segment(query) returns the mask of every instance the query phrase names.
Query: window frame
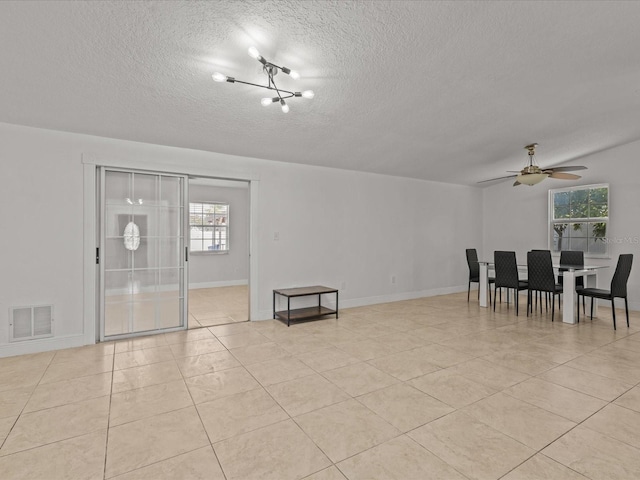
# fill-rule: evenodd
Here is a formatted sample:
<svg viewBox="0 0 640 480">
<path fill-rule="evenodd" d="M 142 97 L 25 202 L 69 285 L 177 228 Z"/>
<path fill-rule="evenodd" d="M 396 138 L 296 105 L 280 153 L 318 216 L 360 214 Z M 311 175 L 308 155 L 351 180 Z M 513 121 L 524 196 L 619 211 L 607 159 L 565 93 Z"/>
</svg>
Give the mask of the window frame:
<svg viewBox="0 0 640 480">
<path fill-rule="evenodd" d="M 229 254 L 230 250 L 230 205 L 228 202 L 216 201 L 189 201 L 189 208 L 188 212 L 189 224 L 188 222 L 189 235 L 188 239 L 189 245 L 189 250 L 190 254 L 199 255 L 224 255 Z M 226 225 L 217 225 L 213 224 L 212 227 L 220 227 L 226 229 L 226 249 L 222 250 L 192 250 L 191 245 L 192 240 L 191 233 L 192 227 L 204 226 L 204 217 L 206 214 L 202 212 L 203 224 L 199 225 L 191 223 L 191 218 L 192 214 L 191 209 L 191 205 L 212 206 L 226 206 Z M 204 237 L 202 240 L 204 246 Z"/>
<path fill-rule="evenodd" d="M 609 243 L 607 240 L 609 233 L 610 207 L 610 183 L 600 183 L 598 184 L 592 184 L 553 189 L 549 189 L 548 196 L 548 224 L 547 228 L 548 248 L 553 255 L 560 256 L 561 250 L 556 251 L 553 249 L 554 241 L 554 232 L 553 225 L 560 223 L 606 223 L 606 234 L 603 238 L 605 249 L 604 253 L 592 253 L 584 251 L 585 258 L 610 258 Z M 607 188 L 607 211 L 608 215 L 605 217 L 586 217 L 582 218 L 575 217 L 554 220 L 554 195 L 558 193 L 597 189 L 598 188 Z"/>
</svg>

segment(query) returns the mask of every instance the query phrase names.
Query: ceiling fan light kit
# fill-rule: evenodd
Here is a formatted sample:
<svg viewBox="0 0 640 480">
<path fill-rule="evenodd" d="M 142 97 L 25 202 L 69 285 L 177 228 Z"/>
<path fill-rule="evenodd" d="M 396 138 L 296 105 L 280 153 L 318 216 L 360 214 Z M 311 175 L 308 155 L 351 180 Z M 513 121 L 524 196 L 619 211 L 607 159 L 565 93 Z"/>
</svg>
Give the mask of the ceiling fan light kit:
<svg viewBox="0 0 640 480">
<path fill-rule="evenodd" d="M 517 175 L 516 180 L 519 184 L 523 184 L 531 186 L 535 185 L 541 182 L 546 179 L 550 175 L 543 173 L 529 173 L 525 174 Z"/>
<path fill-rule="evenodd" d="M 277 102 L 279 102 L 284 113 L 289 113 L 289 106 L 285 100 L 294 97 L 302 97 L 308 99 L 312 99 L 315 95 L 312 90 L 308 90 L 300 92 L 289 91 L 277 87 L 274 78 L 280 71 L 288 75 L 295 80 L 300 78 L 299 73 L 286 67 L 280 66 L 266 60 L 253 45 L 248 50 L 249 55 L 259 61 L 263 66 L 263 72 L 267 75 L 268 85 L 259 85 L 254 83 L 242 81 L 218 72 L 214 73 L 212 77 L 215 82 L 220 82 L 239 83 L 275 91 L 277 95 L 276 97 L 268 97 L 262 98 L 261 103 L 265 107 Z"/>
</svg>

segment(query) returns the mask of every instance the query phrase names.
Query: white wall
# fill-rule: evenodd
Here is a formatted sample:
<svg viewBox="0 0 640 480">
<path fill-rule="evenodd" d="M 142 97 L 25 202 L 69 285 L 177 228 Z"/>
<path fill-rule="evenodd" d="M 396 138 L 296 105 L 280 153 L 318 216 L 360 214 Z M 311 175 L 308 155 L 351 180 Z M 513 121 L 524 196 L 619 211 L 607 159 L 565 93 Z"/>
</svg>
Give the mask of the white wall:
<svg viewBox="0 0 640 480">
<path fill-rule="evenodd" d="M 248 280 L 249 264 L 249 200 L 248 185 L 243 182 L 237 182 L 243 185 L 236 188 L 201 185 L 195 185 L 190 182 L 189 189 L 189 202 L 213 202 L 228 203 L 230 208 L 229 221 L 229 231 L 230 247 L 228 252 L 223 254 L 191 253 L 189 264 L 189 288 L 203 288 L 217 286 L 246 284 Z"/>
<path fill-rule="evenodd" d="M 483 210 L 484 223 L 482 256 L 491 259 L 495 250 L 515 250 L 519 261 L 526 262 L 526 252 L 534 248 L 548 249 L 548 190 L 554 188 L 601 183 L 610 183 L 610 217 L 607 234 L 608 238 L 621 243 L 609 244 L 610 259 L 585 259 L 587 263 L 612 266 L 599 272 L 598 287 L 608 289 L 619 253 L 634 253 L 634 263 L 628 285 L 630 308 L 640 311 L 640 163 L 637 159 L 640 141 L 608 150 L 572 161 L 571 165 L 584 165 L 589 169 L 578 173 L 583 177 L 577 181 L 565 181 L 549 179 L 533 187 L 525 186 L 512 187 L 512 182 L 506 181 L 491 187 L 484 189 Z"/>
<path fill-rule="evenodd" d="M 0 356 L 84 343 L 83 292 L 83 236 L 88 233 L 83 222 L 83 155 L 115 163 L 172 172 L 232 178 L 259 177 L 259 205 L 257 211 L 257 234 L 252 242 L 259 258 L 258 274 L 251 287 L 257 289 L 259 318 L 271 318 L 272 289 L 305 285 L 325 284 L 339 288 L 345 283 L 340 299 L 343 307 L 466 290 L 467 272 L 463 249 L 480 245 L 482 224 L 482 191 L 474 188 L 332 169 L 295 165 L 227 155 L 30 128 L 0 123 L 0 164 L 3 186 L 0 190 L 0 217 L 3 221 L 2 262 L 0 277 Z M 34 304 L 51 304 L 55 306 L 56 338 L 25 345 L 8 345 L 8 307 Z M 391 275 L 397 276 L 397 284 L 391 284 Z M 279 241 L 274 240 L 274 231 L 279 233 Z"/>
</svg>

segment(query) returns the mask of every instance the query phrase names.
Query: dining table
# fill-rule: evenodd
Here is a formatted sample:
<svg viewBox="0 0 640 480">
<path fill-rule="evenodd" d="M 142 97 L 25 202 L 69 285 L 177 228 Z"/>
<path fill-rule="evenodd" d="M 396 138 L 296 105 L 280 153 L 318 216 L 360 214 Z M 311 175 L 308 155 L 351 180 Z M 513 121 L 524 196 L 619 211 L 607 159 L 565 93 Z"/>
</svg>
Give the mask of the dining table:
<svg viewBox="0 0 640 480">
<path fill-rule="evenodd" d="M 574 324 L 577 322 L 576 299 L 577 294 L 575 288 L 577 277 L 585 277 L 584 284 L 585 288 L 596 288 L 598 270 L 609 267 L 605 265 L 582 265 L 562 264 L 558 263 L 553 265 L 554 267 L 563 278 L 562 321 L 565 323 Z M 486 308 L 490 306 L 488 301 L 489 285 L 489 273 L 493 266 L 493 262 L 483 261 L 479 261 L 480 278 L 479 287 L 480 306 Z M 597 316 L 597 301 L 594 300 L 593 316 Z M 519 264 L 517 268 L 526 270 L 526 265 Z"/>
</svg>

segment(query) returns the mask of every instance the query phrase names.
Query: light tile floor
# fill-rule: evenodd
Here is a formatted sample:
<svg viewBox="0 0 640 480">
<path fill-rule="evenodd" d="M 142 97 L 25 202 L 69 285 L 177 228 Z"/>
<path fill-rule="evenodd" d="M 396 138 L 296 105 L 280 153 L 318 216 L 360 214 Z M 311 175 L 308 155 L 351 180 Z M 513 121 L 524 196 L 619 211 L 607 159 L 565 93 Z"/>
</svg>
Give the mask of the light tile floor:
<svg viewBox="0 0 640 480">
<path fill-rule="evenodd" d="M 231 323 L 243 322 L 248 320 L 248 306 L 249 302 L 248 293 L 248 286 L 244 285 L 240 286 L 236 286 L 194 289 L 189 289 L 188 307 L 189 311 L 188 326 L 189 329 L 198 328 Z"/>
<path fill-rule="evenodd" d="M 496 313 L 467 302 L 465 293 L 343 310 L 339 320 L 329 318 L 290 326 L 274 321 L 229 324 L 60 351 L 0 359 L 0 479 L 108 479 L 275 479 L 341 480 L 372 479 L 634 479 L 640 477 L 640 314 L 633 311 L 631 328 L 612 329 L 607 308 L 600 309 L 603 317 L 574 326 L 550 321 L 550 315 L 519 316 L 502 304 Z"/>
</svg>

